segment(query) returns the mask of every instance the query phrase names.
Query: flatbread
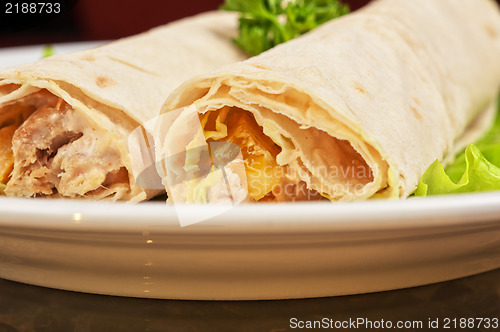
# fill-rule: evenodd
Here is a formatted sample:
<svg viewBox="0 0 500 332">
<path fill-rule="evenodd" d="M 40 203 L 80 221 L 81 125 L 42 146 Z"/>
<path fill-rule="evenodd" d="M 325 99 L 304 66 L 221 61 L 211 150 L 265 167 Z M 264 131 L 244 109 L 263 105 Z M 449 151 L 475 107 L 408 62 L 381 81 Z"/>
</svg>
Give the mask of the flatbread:
<svg viewBox="0 0 500 332">
<path fill-rule="evenodd" d="M 127 138 L 133 130 L 157 115 L 167 95 L 181 83 L 194 75 L 214 69 L 222 65 L 242 60 L 247 57 L 231 43 L 237 31 L 237 16 L 233 13 L 214 11 L 185 19 L 92 49 L 77 53 L 56 55 L 31 64 L 17 66 L 0 70 L 0 131 L 16 129 L 13 135 L 1 135 L 0 149 L 13 150 L 10 162 L 0 163 L 0 173 L 8 172 L 10 177 L 2 182 L 7 196 L 84 198 L 139 201 L 150 198 L 162 190 L 144 188 L 137 184 L 132 168 L 133 160 L 140 157 L 140 151 L 130 151 Z"/>
<path fill-rule="evenodd" d="M 185 83 L 168 98 L 162 109 L 163 114 L 186 107 L 195 107 L 208 142 L 230 142 L 239 144 L 246 163 L 246 177 L 250 201 L 286 201 L 316 199 L 343 200 L 349 201 L 378 197 L 391 198 L 406 197 L 412 193 L 425 170 L 435 160 L 450 160 L 459 148 L 481 135 L 487 128 L 500 87 L 500 14 L 497 4 L 490 0 L 379 0 L 358 11 L 327 23 L 305 35 L 243 62 L 224 66 L 213 72 L 197 76 Z M 160 139 L 164 156 L 169 154 L 176 136 L 174 132 Z M 167 166 L 165 181 L 169 190 L 168 175 L 188 166 L 185 159 Z M 186 196 L 184 201 L 195 202 L 200 198 Z M 194 190 L 178 190 L 187 194 Z M 237 181 L 228 185 L 238 187 Z"/>
</svg>

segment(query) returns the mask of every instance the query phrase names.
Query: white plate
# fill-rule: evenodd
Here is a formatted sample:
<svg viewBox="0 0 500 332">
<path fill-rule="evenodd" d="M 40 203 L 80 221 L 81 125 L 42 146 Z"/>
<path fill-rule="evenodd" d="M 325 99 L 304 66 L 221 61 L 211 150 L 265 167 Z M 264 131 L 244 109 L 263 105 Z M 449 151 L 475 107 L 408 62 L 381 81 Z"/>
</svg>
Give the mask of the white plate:
<svg viewBox="0 0 500 332">
<path fill-rule="evenodd" d="M 45 45 L 33 45 L 31 46 L 25 46 L 5 48 L 0 48 L 0 68 L 3 68 L 20 64 L 34 62 L 40 60 L 42 57 Z M 105 43 L 104 41 L 96 41 L 94 42 L 81 42 L 58 44 L 53 45 L 54 50 L 54 54 L 63 54 L 83 50 L 95 47 Z"/>
<path fill-rule="evenodd" d="M 137 204 L 88 202 L 65 200 L 11 199 L 0 196 L 0 277 L 37 285 L 86 292 L 139 297 L 193 299 L 266 299 L 329 296 L 380 291 L 427 284 L 474 274 L 500 267 L 500 193 L 491 193 L 396 201 L 378 201 L 334 204 L 322 203 L 280 204 L 260 204 L 237 207 L 209 220 L 184 228 L 179 226 L 175 209 L 160 202 L 152 202 Z M 41 46 L 0 50 L 0 67 L 26 61 L 36 61 L 41 54 Z M 92 46 L 88 44 L 69 44 L 55 50 L 71 51 Z M 195 212 L 209 215 L 213 211 L 208 207 L 195 207 Z"/>
<path fill-rule="evenodd" d="M 397 201 L 378 201 L 332 204 L 328 203 L 266 204 L 239 206 L 210 220 L 187 227 L 180 228 L 174 209 L 160 202 L 151 202 L 139 204 L 0 198 L 0 277 L 32 284 L 77 291 L 127 296 L 182 299 L 265 299 L 328 296 L 380 291 L 427 284 L 474 274 L 500 267 L 500 193 L 490 193 Z M 198 213 L 210 213 L 207 207 L 196 207 Z"/>
</svg>

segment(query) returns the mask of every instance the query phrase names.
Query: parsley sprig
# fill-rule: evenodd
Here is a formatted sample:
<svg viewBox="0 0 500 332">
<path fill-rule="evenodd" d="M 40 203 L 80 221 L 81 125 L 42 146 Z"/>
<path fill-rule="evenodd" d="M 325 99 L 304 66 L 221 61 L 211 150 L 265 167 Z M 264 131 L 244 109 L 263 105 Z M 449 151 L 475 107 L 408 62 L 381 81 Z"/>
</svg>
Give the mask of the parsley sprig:
<svg viewBox="0 0 500 332">
<path fill-rule="evenodd" d="M 338 0 L 227 0 L 221 9 L 231 11 L 235 11 L 241 14 L 239 21 L 239 34 L 235 41 L 238 46 L 251 55 L 257 55 L 281 43 L 283 43 L 309 31 L 330 20 L 349 13 L 349 7 Z"/>
</svg>

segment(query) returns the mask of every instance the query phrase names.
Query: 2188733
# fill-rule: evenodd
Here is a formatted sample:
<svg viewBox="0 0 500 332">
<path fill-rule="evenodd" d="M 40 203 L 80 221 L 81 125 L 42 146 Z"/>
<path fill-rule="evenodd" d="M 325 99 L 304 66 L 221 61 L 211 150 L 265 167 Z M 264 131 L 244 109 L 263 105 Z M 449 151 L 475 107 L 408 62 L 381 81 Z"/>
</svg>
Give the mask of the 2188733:
<svg viewBox="0 0 500 332">
<path fill-rule="evenodd" d="M 499 318 L 443 318 L 443 329 L 454 329 L 452 330 L 460 329 L 480 329 L 478 328 L 486 329 L 490 329 L 497 330 L 499 327 Z"/>
<path fill-rule="evenodd" d="M 62 7 L 60 2 L 5 2 L 4 13 L 7 14 L 57 14 L 61 13 L 61 9 Z"/>
<path fill-rule="evenodd" d="M 68 14 L 75 6 L 78 2 L 78 0 L 38 0 L 33 1 L 25 0 L 7 0 L 0 3 L 0 35 L 14 32 L 22 30 L 38 29 L 48 23 L 56 25 L 57 20 Z"/>
</svg>

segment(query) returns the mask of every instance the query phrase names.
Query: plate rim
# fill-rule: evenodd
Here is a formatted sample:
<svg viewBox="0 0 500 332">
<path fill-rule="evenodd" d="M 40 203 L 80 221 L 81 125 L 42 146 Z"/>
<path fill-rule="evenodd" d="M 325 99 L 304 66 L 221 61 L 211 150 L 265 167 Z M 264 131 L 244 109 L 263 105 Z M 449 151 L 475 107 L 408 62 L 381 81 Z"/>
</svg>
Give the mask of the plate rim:
<svg viewBox="0 0 500 332">
<path fill-rule="evenodd" d="M 153 228 L 163 231 L 178 231 L 183 228 L 186 232 L 206 232 L 275 231 L 302 232 L 308 229 L 314 229 L 354 231 L 412 229 L 434 228 L 439 227 L 500 225 L 500 192 L 481 193 L 440 196 L 399 200 L 372 200 L 357 202 L 335 202 L 265 203 L 242 204 L 212 218 L 187 227 L 180 227 L 176 212 L 176 206 L 157 201 L 137 203 L 121 202 L 89 201 L 62 199 L 18 198 L 0 197 L 0 227 L 31 228 L 50 230 L 120 231 L 127 232 Z M 204 205 L 190 205 L 194 213 L 206 214 L 212 212 L 215 207 Z"/>
</svg>

